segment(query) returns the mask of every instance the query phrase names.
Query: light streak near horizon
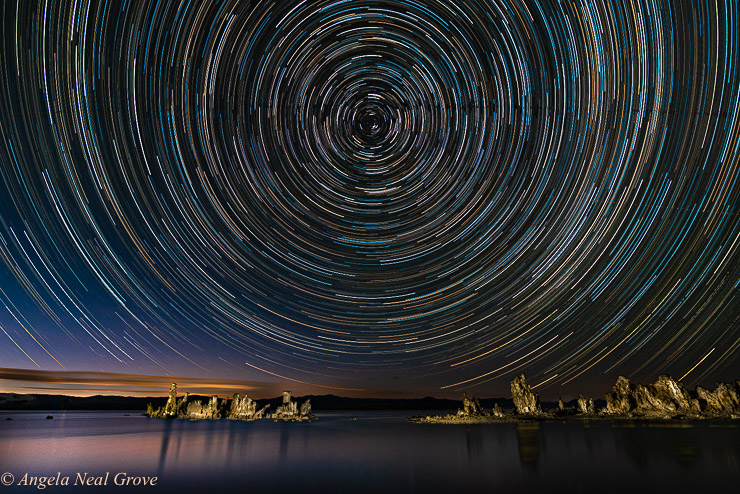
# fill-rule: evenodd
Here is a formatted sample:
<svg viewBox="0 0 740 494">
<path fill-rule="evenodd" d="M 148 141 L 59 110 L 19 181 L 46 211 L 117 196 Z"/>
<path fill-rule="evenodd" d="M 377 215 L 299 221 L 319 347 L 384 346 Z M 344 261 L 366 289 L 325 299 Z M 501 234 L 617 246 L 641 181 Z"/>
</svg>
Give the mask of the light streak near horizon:
<svg viewBox="0 0 740 494">
<path fill-rule="evenodd" d="M 733 2 L 490 0 L 148 1 L 20 1 L 3 3 L 0 128 L 0 303 L 8 309 L 0 317 L 2 366 L 153 372 L 227 372 L 229 360 L 287 380 L 349 390 L 381 388 L 406 378 L 434 390 L 483 386 L 523 370 L 541 388 L 610 380 L 618 373 L 645 380 L 666 372 L 700 381 L 738 371 L 740 335 L 740 45 L 738 9 Z"/>
</svg>

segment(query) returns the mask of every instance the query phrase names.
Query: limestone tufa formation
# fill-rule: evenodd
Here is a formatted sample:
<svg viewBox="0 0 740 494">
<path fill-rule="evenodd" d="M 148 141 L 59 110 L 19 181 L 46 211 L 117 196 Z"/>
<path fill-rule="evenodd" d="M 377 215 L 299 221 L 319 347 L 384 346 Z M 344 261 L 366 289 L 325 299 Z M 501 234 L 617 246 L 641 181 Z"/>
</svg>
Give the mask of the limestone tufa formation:
<svg viewBox="0 0 740 494">
<path fill-rule="evenodd" d="M 283 404 L 277 408 L 275 413 L 272 414 L 272 418 L 287 420 L 300 420 L 304 418 L 309 418 L 312 416 L 311 409 L 310 400 L 308 400 L 301 406 L 299 411 L 298 403 L 292 400 L 291 391 L 283 391 Z"/>
<path fill-rule="evenodd" d="M 697 386 L 696 390 L 699 402 L 704 405 L 702 411 L 711 416 L 736 415 L 740 415 L 740 402 L 739 398 L 740 392 L 740 381 L 736 381 L 734 384 L 730 383 L 718 383 L 714 391 L 709 391 L 701 387 Z"/>
<path fill-rule="evenodd" d="M 247 396 L 240 398 L 240 396 L 237 392 L 233 396 L 228 416 L 229 419 L 244 420 L 249 419 L 254 417 L 256 413 L 256 402 Z"/>
<path fill-rule="evenodd" d="M 458 411 L 457 415 L 466 417 L 470 416 L 474 416 L 481 415 L 482 409 L 478 399 L 475 397 L 468 397 L 466 392 L 463 392 L 463 408 Z"/>
<path fill-rule="evenodd" d="M 514 405 L 518 414 L 529 415 L 538 415 L 542 414 L 542 410 L 538 395 L 533 393 L 532 392 L 530 387 L 526 382 L 526 378 L 524 374 L 520 374 L 511 381 L 511 389 Z"/>
<path fill-rule="evenodd" d="M 733 383 L 718 383 L 713 392 L 698 386 L 695 392 L 688 392 L 680 382 L 667 375 L 661 375 L 652 383 L 645 385 L 632 385 L 626 377 L 620 376 L 610 392 L 605 395 L 606 407 L 596 411 L 594 400 L 579 394 L 575 411 L 567 409 L 560 398 L 557 409 L 542 411 L 538 396 L 532 392 L 523 374 L 511 380 L 511 388 L 517 415 L 505 413 L 499 404 L 495 404 L 491 414 L 481 411 L 477 399 L 463 395 L 463 407 L 456 414 L 420 416 L 409 418 L 413 421 L 425 423 L 466 423 L 509 422 L 571 418 L 583 420 L 623 418 L 621 419 L 685 419 L 740 419 L 740 380 Z"/>
<path fill-rule="evenodd" d="M 583 395 L 579 393 L 577 401 L 577 410 L 579 414 L 595 414 L 595 406 L 594 402 L 592 398 L 585 399 Z"/>
<path fill-rule="evenodd" d="M 301 405 L 300 410 L 300 415 L 306 417 L 311 417 L 312 415 L 312 411 L 311 406 L 310 399 L 308 399 Z"/>
<path fill-rule="evenodd" d="M 173 417 L 177 416 L 177 402 L 176 404 L 177 396 L 177 390 L 176 383 L 172 383 L 169 393 L 168 400 L 166 404 L 163 412 L 166 417 Z"/>
<path fill-rule="evenodd" d="M 226 399 L 220 399 L 214 395 L 205 405 L 200 401 L 188 401 L 189 394 L 185 393 L 184 397 L 177 401 L 177 384 L 173 383 L 170 390 L 167 403 L 162 407 L 155 410 L 150 402 L 147 406 L 147 411 L 145 415 L 151 418 L 175 418 L 195 420 L 204 419 L 216 419 L 225 418 L 235 420 L 252 420 L 268 417 L 269 403 L 258 411 L 256 402 L 248 396 L 241 398 L 239 394 L 235 394 L 229 403 Z M 303 403 L 299 411 L 297 402 L 292 401 L 290 392 L 286 390 L 283 394 L 283 405 L 277 409 L 276 413 L 272 414 L 272 418 L 288 420 L 304 420 L 312 417 L 310 399 Z"/>
<path fill-rule="evenodd" d="M 693 394 L 684 388 L 683 384 L 667 375 L 660 375 L 655 382 L 645 385 L 638 384 L 633 386 L 627 378 L 620 376 L 613 388 L 613 392 L 605 395 L 607 405 L 603 410 L 603 414 L 669 418 L 680 416 L 697 418 L 702 417 L 725 417 L 732 418 L 740 416 L 740 403 L 739 399 L 740 383 L 719 383 L 713 392 L 698 386 Z"/>
<path fill-rule="evenodd" d="M 680 382 L 667 375 L 660 375 L 655 382 L 647 385 L 638 384 L 633 386 L 627 378 L 620 376 L 614 386 L 612 393 L 605 394 L 605 399 L 607 404 L 603 411 L 605 414 L 620 415 L 628 414 L 633 415 L 663 417 L 672 417 L 677 415 L 694 416 L 699 416 L 702 412 L 699 400 L 691 395 Z"/>
<path fill-rule="evenodd" d="M 610 414 L 626 414 L 636 407 L 636 405 L 633 395 L 632 397 L 633 389 L 630 380 L 623 376 L 619 376 L 613 388 L 613 392 L 605 394 L 606 406 L 603 412 Z"/>
</svg>

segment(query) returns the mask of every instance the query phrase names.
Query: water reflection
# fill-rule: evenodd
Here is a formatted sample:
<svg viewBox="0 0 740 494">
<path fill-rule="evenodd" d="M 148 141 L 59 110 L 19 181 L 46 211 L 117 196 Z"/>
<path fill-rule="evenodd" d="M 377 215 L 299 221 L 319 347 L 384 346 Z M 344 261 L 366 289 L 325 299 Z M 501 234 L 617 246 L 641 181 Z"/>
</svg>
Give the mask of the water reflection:
<svg viewBox="0 0 740 494">
<path fill-rule="evenodd" d="M 44 416 L 3 422 L 0 431 L 0 471 L 37 473 L 123 471 L 160 476 L 162 488 L 150 492 L 179 492 L 200 489 L 225 489 L 246 484 L 252 490 L 274 491 L 276 480 L 301 487 L 301 492 L 375 492 L 383 490 L 429 492 L 476 490 L 575 492 L 590 485 L 605 493 L 619 486 L 608 479 L 639 483 L 646 490 L 707 490 L 740 480 L 740 429 L 733 424 L 700 423 L 690 426 L 666 427 L 664 423 L 557 422 L 455 426 L 406 423 L 402 414 L 359 413 L 357 422 L 327 414 L 312 423 L 206 421 L 196 422 L 158 420 L 97 414 L 69 414 L 65 421 L 44 421 Z"/>
<path fill-rule="evenodd" d="M 470 462 L 478 458 L 479 458 L 484 449 L 483 435 L 479 431 L 467 426 L 465 430 L 466 445 L 467 455 Z"/>
<path fill-rule="evenodd" d="M 288 448 L 290 440 L 290 433 L 288 427 L 280 427 L 280 436 L 279 459 L 279 463 L 284 466 L 287 462 L 288 454 Z"/>
<path fill-rule="evenodd" d="M 519 450 L 520 461 L 524 464 L 536 467 L 539 451 L 539 440 L 538 433 L 540 429 L 539 421 L 530 423 L 517 423 L 516 428 Z"/>
<path fill-rule="evenodd" d="M 632 461 L 637 468 L 643 469 L 657 460 L 664 461 L 670 461 L 684 470 L 690 469 L 701 462 L 703 450 L 712 450 L 711 443 L 703 444 L 706 438 L 700 433 L 691 433 L 695 425 L 685 422 L 658 422 L 654 423 L 646 422 L 632 422 L 624 425 L 624 431 L 620 436 L 623 442 L 621 448 Z"/>
<path fill-rule="evenodd" d="M 164 469 L 165 461 L 167 456 L 170 439 L 171 431 L 173 422 L 169 420 L 165 420 L 163 425 L 162 438 L 157 472 L 160 477 Z"/>
</svg>

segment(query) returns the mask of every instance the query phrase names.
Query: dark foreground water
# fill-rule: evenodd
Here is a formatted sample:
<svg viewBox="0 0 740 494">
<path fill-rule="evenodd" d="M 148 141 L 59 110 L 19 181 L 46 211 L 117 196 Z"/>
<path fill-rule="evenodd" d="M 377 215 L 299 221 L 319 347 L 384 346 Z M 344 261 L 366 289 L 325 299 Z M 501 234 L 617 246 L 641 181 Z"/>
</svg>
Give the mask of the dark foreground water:
<svg viewBox="0 0 740 494">
<path fill-rule="evenodd" d="M 264 493 L 357 492 L 465 492 L 563 492 L 711 492 L 721 488 L 733 493 L 740 483 L 740 425 L 739 421 L 663 422 L 559 421 L 525 424 L 445 425 L 417 424 L 404 421 L 411 412 L 320 413 L 318 421 L 309 423 L 209 421 L 190 422 L 147 419 L 134 412 L 49 412 L 55 419 L 45 420 L 47 413 L 0 413 L 0 481 L 0 492 L 36 492 L 32 478 L 51 477 L 56 483 L 68 478 L 69 486 L 47 486 L 44 492 L 187 492 L 232 489 Z M 156 477 L 156 486 L 142 486 L 142 477 Z M 92 483 L 107 482 L 107 486 L 81 486 L 81 477 Z M 118 487 L 127 480 L 139 486 Z"/>
</svg>

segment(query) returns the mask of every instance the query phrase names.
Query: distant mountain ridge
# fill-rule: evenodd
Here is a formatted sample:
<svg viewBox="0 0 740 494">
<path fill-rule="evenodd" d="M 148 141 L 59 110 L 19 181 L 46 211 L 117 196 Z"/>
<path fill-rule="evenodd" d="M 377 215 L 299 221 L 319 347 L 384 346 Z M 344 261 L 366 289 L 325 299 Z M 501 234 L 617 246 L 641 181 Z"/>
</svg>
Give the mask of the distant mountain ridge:
<svg viewBox="0 0 740 494">
<path fill-rule="evenodd" d="M 149 402 L 155 407 L 164 406 L 168 396 L 148 397 L 103 396 L 80 397 L 61 395 L 33 394 L 0 393 L 0 410 L 129 410 L 138 410 L 145 411 Z M 385 398 L 350 398 L 328 394 L 326 395 L 309 395 L 296 398 L 302 401 L 310 399 L 313 410 L 318 411 L 353 410 L 445 410 L 454 411 L 461 407 L 462 400 L 441 399 L 432 397 L 403 399 Z M 510 409 L 514 406 L 511 398 L 488 398 L 479 400 L 483 408 L 492 408 L 496 402 L 505 409 Z M 260 407 L 269 404 L 274 409 L 282 403 L 282 397 L 255 400 Z M 190 399 L 208 401 L 210 396 L 190 395 Z M 546 402 L 542 404 L 547 408 L 555 408 L 557 403 Z M 564 405 L 571 406 L 575 400 Z"/>
<path fill-rule="evenodd" d="M 168 396 L 154 397 L 97 396 L 85 397 L 78 397 L 62 395 L 30 394 L 0 393 L 0 410 L 140 410 L 145 411 L 149 402 L 155 407 L 164 406 Z M 309 395 L 297 398 L 301 400 L 310 399 L 313 409 L 317 411 L 326 410 L 456 410 L 460 405 L 460 401 L 433 398 L 429 397 L 417 399 L 350 398 L 330 395 Z M 269 404 L 274 409 L 282 403 L 282 397 L 255 400 L 260 407 Z M 189 399 L 208 401 L 211 396 L 190 395 Z"/>
</svg>

